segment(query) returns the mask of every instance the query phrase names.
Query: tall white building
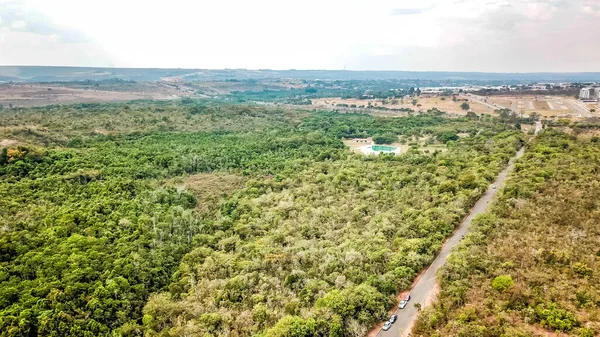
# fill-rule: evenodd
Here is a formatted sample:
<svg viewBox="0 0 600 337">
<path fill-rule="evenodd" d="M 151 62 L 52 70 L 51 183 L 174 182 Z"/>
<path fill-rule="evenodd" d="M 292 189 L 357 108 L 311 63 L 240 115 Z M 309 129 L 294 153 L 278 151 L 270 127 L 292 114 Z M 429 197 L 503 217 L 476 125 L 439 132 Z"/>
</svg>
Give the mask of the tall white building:
<svg viewBox="0 0 600 337">
<path fill-rule="evenodd" d="M 600 87 L 596 87 L 595 89 L 594 87 L 594 98 L 599 99 L 600 101 Z"/>
<path fill-rule="evenodd" d="M 579 97 L 581 99 L 589 99 L 590 97 L 590 88 L 583 88 L 580 90 Z"/>
</svg>

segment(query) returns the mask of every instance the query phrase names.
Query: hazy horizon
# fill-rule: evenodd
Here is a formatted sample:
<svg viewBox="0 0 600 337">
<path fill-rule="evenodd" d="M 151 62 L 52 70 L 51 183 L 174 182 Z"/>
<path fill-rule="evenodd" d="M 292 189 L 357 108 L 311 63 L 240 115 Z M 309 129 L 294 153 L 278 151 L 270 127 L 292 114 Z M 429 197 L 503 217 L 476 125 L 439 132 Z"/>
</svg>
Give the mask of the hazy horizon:
<svg viewBox="0 0 600 337">
<path fill-rule="evenodd" d="M 415 70 L 393 69 L 309 69 L 283 68 L 285 69 L 261 68 L 208 68 L 172 67 L 141 67 L 99 66 L 56 65 L 46 65 L 34 64 L 30 65 L 16 64 L 0 64 L 0 68 L 19 67 L 27 67 L 32 68 L 36 67 L 59 68 L 84 68 L 107 69 L 137 69 L 141 70 L 145 69 L 154 70 L 210 70 L 214 71 L 225 70 L 256 71 L 272 71 L 277 72 L 296 71 L 317 72 L 321 71 L 334 72 L 338 71 L 357 72 L 378 72 L 382 73 L 387 72 L 412 73 L 464 73 L 487 74 L 574 74 L 600 74 L 600 71 L 550 71 L 528 72 L 524 71 L 520 72 L 477 71 L 463 71 L 441 70 Z"/>
<path fill-rule="evenodd" d="M 232 69 L 394 71 L 418 72 L 422 71 L 504 73 L 563 73 L 600 72 L 600 44 L 594 42 L 593 33 L 600 30 L 600 2 L 589 0 L 574 3 L 564 0 L 468 0 L 340 1 L 318 2 L 314 0 L 285 3 L 269 0 L 247 2 L 235 0 L 204 3 L 191 3 L 181 0 L 165 2 L 119 1 L 79 1 L 0 0 L 0 64 L 22 66 L 65 66 L 131 68 Z"/>
</svg>

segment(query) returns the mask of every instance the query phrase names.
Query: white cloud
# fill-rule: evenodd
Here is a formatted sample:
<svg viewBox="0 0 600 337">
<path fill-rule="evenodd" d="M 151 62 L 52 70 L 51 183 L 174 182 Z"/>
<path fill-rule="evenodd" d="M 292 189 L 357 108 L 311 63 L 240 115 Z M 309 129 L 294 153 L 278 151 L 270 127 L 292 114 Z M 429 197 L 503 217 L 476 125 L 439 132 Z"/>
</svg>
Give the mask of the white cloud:
<svg viewBox="0 0 600 337">
<path fill-rule="evenodd" d="M 596 0 L 581 0 L 578 4 L 568 0 L 328 0 L 281 1 L 277 0 L 164 1 L 120 0 L 94 0 L 86 1 L 64 0 L 0 0 L 0 32 L 6 37 L 0 46 L 0 64 L 21 63 L 63 65 L 108 65 L 138 67 L 249 68 L 342 69 L 345 65 L 349 69 L 512 71 L 600 71 L 600 62 L 596 61 L 600 46 L 592 38 L 593 33 L 600 30 L 600 6 Z"/>
<path fill-rule="evenodd" d="M 27 23 L 23 20 L 16 20 L 11 23 L 10 27 L 15 30 L 23 30 L 27 27 Z"/>
</svg>

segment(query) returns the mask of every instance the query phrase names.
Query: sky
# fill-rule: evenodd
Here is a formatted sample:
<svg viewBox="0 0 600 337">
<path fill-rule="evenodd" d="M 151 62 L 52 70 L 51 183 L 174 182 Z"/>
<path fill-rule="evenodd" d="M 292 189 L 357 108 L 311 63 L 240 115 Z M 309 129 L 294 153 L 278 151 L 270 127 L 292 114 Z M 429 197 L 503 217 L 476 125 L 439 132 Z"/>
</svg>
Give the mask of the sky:
<svg viewBox="0 0 600 337">
<path fill-rule="evenodd" d="M 0 65 L 50 65 L 120 67 L 290 69 L 332 69 L 365 70 L 519 72 L 573 72 L 600 71 L 600 0 L 302 0 L 196 0 L 0 0 Z"/>
</svg>

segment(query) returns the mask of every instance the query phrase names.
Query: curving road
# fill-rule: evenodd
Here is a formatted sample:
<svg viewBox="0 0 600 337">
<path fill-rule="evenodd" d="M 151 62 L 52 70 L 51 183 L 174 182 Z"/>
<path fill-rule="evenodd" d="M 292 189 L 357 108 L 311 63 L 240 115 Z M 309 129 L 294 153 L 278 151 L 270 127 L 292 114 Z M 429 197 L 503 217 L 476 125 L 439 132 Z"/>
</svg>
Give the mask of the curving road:
<svg viewBox="0 0 600 337">
<path fill-rule="evenodd" d="M 463 236 L 469 232 L 471 223 L 474 217 L 485 212 L 489 203 L 494 197 L 506 179 L 509 172 L 513 168 L 515 160 L 521 157 L 525 151 L 523 146 L 510 161 L 506 168 L 499 174 L 494 183 L 490 185 L 488 189 L 473 207 L 470 213 L 462 222 L 450 238 L 446 242 L 439 254 L 433 262 L 422 275 L 410 291 L 411 299 L 408 305 L 403 309 L 398 309 L 394 312 L 399 316 L 397 320 L 388 331 L 380 330 L 376 336 L 389 337 L 408 336 L 418 312 L 413 303 L 426 303 L 431 301 L 432 297 L 436 296 L 436 273 L 445 263 L 452 249 L 457 246 Z M 540 131 L 542 126 L 540 122 L 536 123 L 536 134 Z"/>
</svg>

